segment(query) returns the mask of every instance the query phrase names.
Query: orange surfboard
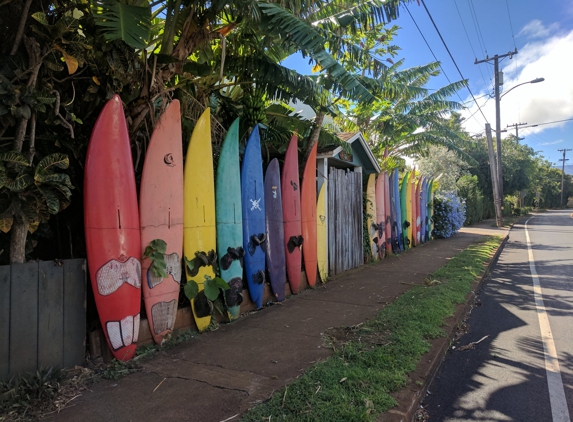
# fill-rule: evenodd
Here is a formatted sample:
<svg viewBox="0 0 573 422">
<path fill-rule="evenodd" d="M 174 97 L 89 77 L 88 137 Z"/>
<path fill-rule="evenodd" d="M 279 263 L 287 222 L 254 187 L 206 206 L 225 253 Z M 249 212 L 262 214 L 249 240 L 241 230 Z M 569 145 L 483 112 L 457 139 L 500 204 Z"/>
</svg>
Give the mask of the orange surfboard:
<svg viewBox="0 0 573 422">
<path fill-rule="evenodd" d="M 152 271 L 150 258 L 145 258 L 142 262 L 142 288 L 149 327 L 154 340 L 158 344 L 162 343 L 166 335 L 172 331 L 175 323 L 182 271 L 181 266 L 183 243 L 183 156 L 180 105 L 178 100 L 174 100 L 163 113 L 154 129 L 147 152 L 141 178 L 140 199 L 141 255 L 154 239 L 161 239 L 167 243 L 164 259 L 167 265 L 165 278 L 156 276 Z"/>
<path fill-rule="evenodd" d="M 301 190 L 301 216 L 302 234 L 304 241 L 302 250 L 308 284 L 312 287 L 316 285 L 318 264 L 317 257 L 317 227 L 316 206 L 317 202 L 316 181 L 316 173 L 317 167 L 316 160 L 318 143 L 315 143 L 308 158 L 303 175 Z"/>
</svg>

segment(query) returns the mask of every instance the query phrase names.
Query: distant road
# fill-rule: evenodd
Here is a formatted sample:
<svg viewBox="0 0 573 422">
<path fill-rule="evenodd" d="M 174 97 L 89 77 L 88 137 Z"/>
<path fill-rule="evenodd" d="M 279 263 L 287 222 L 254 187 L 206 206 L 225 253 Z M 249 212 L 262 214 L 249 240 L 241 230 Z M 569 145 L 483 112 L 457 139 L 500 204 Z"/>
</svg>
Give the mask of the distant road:
<svg viewBox="0 0 573 422">
<path fill-rule="evenodd" d="M 469 330 L 455 345 L 456 349 L 449 352 L 423 403 L 432 421 L 494 421 L 569 422 L 573 414 L 573 220 L 570 216 L 572 209 L 538 214 L 528 219 L 527 224 L 516 224 L 510 233 L 510 238 L 479 297 L 481 305 L 476 307 L 468 320 Z M 471 350 L 459 351 L 460 347 L 485 338 Z"/>
</svg>

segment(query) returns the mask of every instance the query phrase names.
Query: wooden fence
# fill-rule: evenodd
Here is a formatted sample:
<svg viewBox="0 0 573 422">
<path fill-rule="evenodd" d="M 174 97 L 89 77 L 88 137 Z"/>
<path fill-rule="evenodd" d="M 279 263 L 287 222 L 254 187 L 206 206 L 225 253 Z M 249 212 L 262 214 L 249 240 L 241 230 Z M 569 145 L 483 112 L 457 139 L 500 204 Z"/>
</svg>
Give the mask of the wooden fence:
<svg viewBox="0 0 573 422">
<path fill-rule="evenodd" d="M 46 261 L 0 266 L 0 345 L 0 379 L 6 379 L 21 372 L 31 371 L 48 366 L 70 367 L 83 364 L 85 359 L 86 309 L 86 263 L 84 258 L 60 261 Z"/>
<path fill-rule="evenodd" d="M 329 250 L 329 275 L 335 275 L 346 270 L 360 266 L 364 263 L 363 246 L 363 226 L 362 173 L 338 169 L 331 167 L 329 171 L 328 182 L 328 228 Z"/>
</svg>

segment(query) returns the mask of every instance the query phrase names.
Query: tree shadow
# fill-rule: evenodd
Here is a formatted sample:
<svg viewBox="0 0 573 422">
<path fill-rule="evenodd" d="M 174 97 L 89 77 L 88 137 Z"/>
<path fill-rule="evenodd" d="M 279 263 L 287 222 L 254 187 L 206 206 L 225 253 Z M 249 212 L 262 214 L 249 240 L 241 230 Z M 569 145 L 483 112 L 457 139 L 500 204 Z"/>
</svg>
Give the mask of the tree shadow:
<svg viewBox="0 0 573 422">
<path fill-rule="evenodd" d="M 540 338 L 529 263 L 515 258 L 523 257 L 523 249 L 527 249 L 525 242 L 510 242 L 487 283 L 478 296 L 478 306 L 474 309 L 467 322 L 471 329 L 454 344 L 455 349 L 450 349 L 423 403 L 430 416 L 430 420 L 441 421 L 465 420 L 480 421 L 539 421 L 552 420 L 544 361 L 543 345 Z M 544 290 L 544 303 L 549 316 L 570 316 L 573 307 L 568 286 L 555 280 L 544 279 L 542 275 L 550 266 L 553 273 L 557 270 L 559 274 L 573 274 L 573 266 L 570 260 L 536 261 L 536 268 L 542 280 Z M 559 353 L 561 368 L 573 368 L 573 354 Z M 573 381 L 570 376 L 563 374 L 564 385 L 572 396 Z M 485 336 L 489 336 L 468 351 L 459 351 L 460 346 L 478 341 Z M 504 348 L 506 344 L 511 346 L 512 350 Z M 528 325 L 532 327 L 527 330 L 523 329 Z"/>
</svg>

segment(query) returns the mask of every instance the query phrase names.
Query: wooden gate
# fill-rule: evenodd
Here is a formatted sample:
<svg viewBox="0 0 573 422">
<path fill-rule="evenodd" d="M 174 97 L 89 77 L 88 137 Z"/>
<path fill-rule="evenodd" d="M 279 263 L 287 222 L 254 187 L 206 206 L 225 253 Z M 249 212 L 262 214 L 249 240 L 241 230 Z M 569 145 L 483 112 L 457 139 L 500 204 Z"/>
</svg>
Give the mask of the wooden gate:
<svg viewBox="0 0 573 422">
<path fill-rule="evenodd" d="M 329 253 L 329 272 L 331 276 L 349 269 L 361 266 L 364 262 L 362 241 L 363 235 L 363 228 L 362 173 L 330 167 L 328 179 L 328 231 Z"/>
<path fill-rule="evenodd" d="M 69 367 L 83 364 L 85 359 L 86 307 L 86 266 L 85 259 L 73 259 L 56 262 L 44 261 L 0 266 L 0 381 L 22 372 L 34 371 L 39 368 L 48 366 Z"/>
</svg>

